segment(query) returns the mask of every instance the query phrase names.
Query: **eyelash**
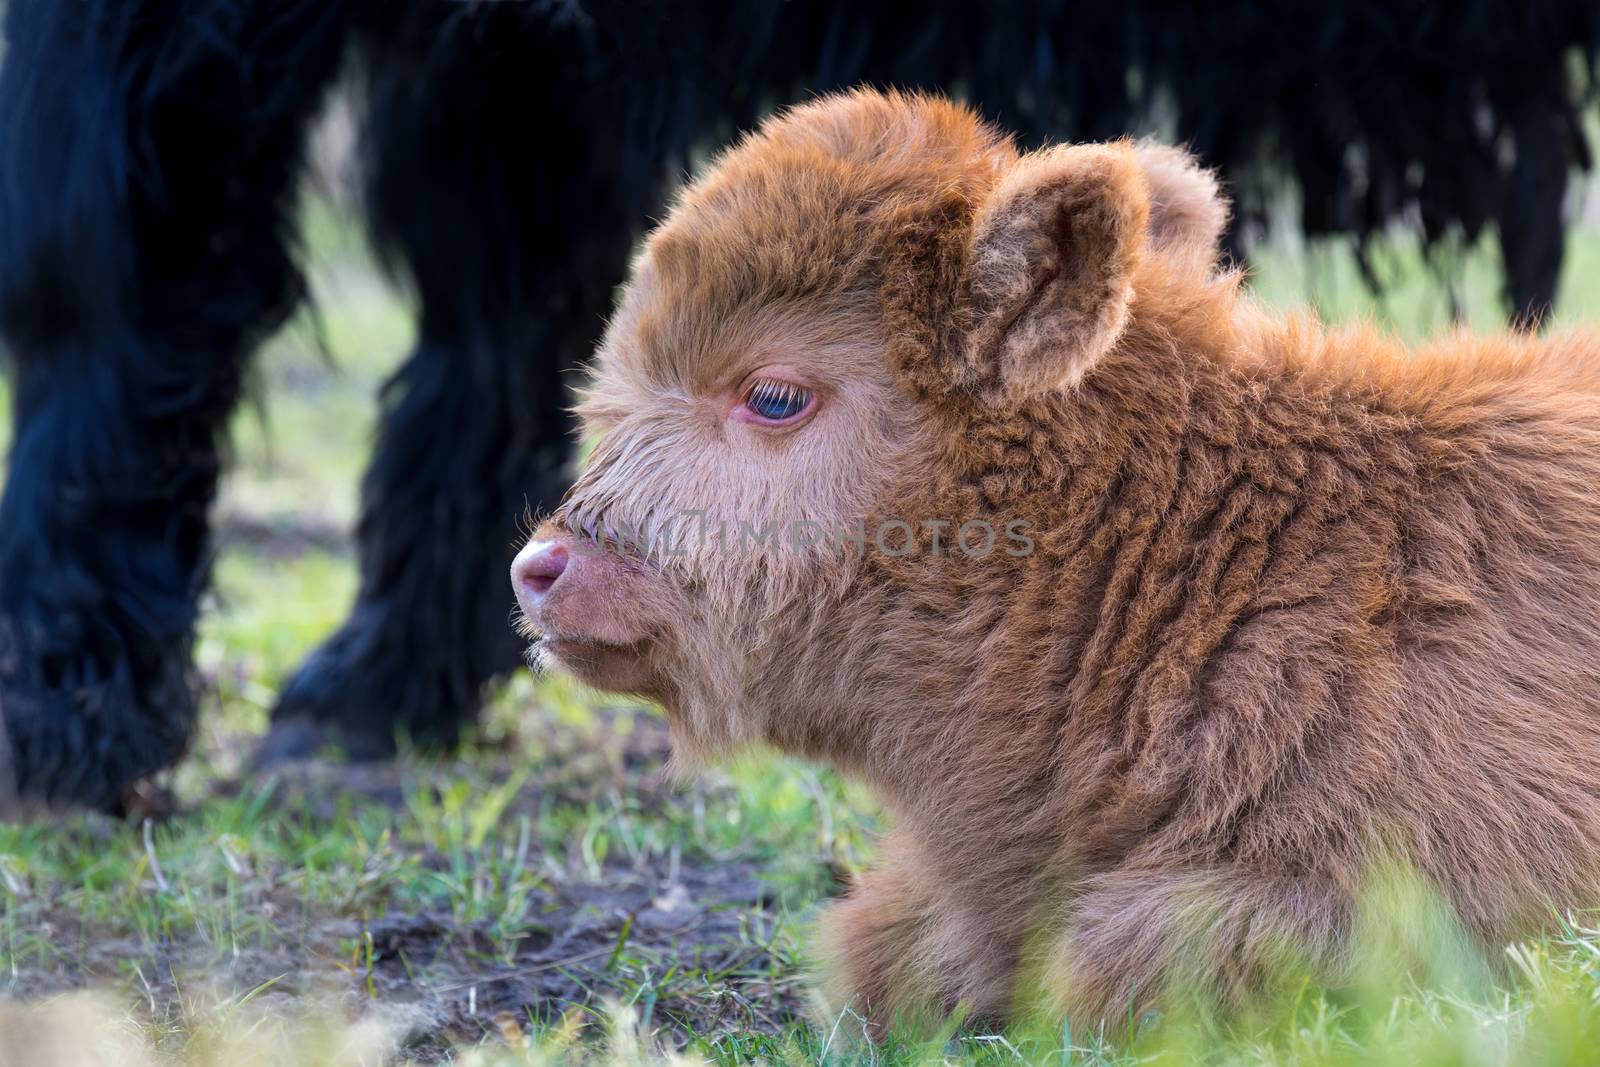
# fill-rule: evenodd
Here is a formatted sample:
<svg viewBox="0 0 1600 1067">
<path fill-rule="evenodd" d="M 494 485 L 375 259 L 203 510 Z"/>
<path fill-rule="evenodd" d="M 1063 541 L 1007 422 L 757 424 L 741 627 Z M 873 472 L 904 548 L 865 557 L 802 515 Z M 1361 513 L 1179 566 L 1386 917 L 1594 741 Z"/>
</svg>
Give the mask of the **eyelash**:
<svg viewBox="0 0 1600 1067">
<path fill-rule="evenodd" d="M 748 410 L 763 420 L 774 423 L 791 421 L 809 409 L 813 401 L 813 395 L 810 390 L 786 381 L 774 379 L 761 379 L 752 384 L 745 393 L 741 402 Z"/>
</svg>

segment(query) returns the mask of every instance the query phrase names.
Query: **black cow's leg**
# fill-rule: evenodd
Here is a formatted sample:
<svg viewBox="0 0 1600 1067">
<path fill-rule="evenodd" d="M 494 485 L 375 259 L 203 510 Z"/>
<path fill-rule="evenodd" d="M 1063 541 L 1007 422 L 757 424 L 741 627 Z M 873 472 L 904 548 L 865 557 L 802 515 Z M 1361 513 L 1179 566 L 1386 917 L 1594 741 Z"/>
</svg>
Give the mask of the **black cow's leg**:
<svg viewBox="0 0 1600 1067">
<path fill-rule="evenodd" d="M 1519 110 L 1513 122 L 1516 152 L 1499 207 L 1498 226 L 1505 277 L 1505 295 L 1511 306 L 1511 321 L 1516 328 L 1536 328 L 1548 318 L 1555 302 L 1565 247 L 1564 205 L 1574 137 L 1559 112 L 1530 101 Z M 1551 99 L 1560 99 L 1559 88 L 1552 90 Z"/>
<path fill-rule="evenodd" d="M 656 177 L 618 158 L 623 120 L 586 72 L 596 47 L 585 35 L 594 19 L 564 25 L 546 5 L 424 5 L 410 22 L 380 26 L 372 45 L 368 134 L 369 212 L 379 246 L 420 299 L 419 337 L 413 354 L 386 389 L 377 450 L 365 479 L 358 539 L 361 572 L 358 599 L 348 620 L 295 674 L 281 696 L 260 761 L 298 757 L 332 743 L 356 759 L 388 756 L 398 734 L 429 747 L 450 745 L 477 712 L 485 683 L 518 664 L 520 646 L 509 625 L 514 605 L 507 574 L 527 509 L 553 504 L 565 489 L 570 448 L 566 372 L 589 351 L 622 273 L 642 189 Z"/>
<path fill-rule="evenodd" d="M 115 806 L 125 786 L 181 756 L 196 716 L 187 672 L 198 593 L 207 575 L 207 511 L 218 480 L 218 438 L 239 392 L 242 362 L 258 335 L 283 320 L 301 291 L 285 240 L 304 130 L 339 62 L 342 16 L 327 0 L 256 0 L 202 4 L 139 0 L 11 0 L 6 21 L 8 44 L 0 80 L 0 327 L 13 360 L 14 430 L 0 521 L 0 699 L 8 800 Z"/>
</svg>

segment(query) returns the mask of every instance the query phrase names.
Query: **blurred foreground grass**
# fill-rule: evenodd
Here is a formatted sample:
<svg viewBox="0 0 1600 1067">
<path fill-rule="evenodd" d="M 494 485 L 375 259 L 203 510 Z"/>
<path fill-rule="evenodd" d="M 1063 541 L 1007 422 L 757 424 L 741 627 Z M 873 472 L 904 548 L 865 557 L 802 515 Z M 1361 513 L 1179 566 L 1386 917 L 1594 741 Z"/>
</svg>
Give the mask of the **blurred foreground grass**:
<svg viewBox="0 0 1600 1067">
<path fill-rule="evenodd" d="M 382 383 L 406 353 L 413 325 L 405 304 L 378 278 L 350 222 L 320 199 L 307 207 L 304 229 L 318 311 L 294 320 L 260 353 L 253 400 L 233 421 L 233 467 L 217 505 L 220 548 L 196 657 L 207 695 L 198 748 L 173 779 L 186 810 L 164 826 L 127 826 L 92 817 L 0 829 L 0 974 L 15 1002 L 0 1005 L 0 1063 L 363 1064 L 408 1057 L 482 1064 L 657 1061 L 673 1053 L 725 1063 L 1108 1063 L 1550 1065 L 1600 1063 L 1600 937 L 1576 917 L 1561 936 L 1507 950 L 1501 982 L 1482 984 L 1453 948 L 1407 944 L 1419 921 L 1400 915 L 1373 944 L 1368 988 L 1334 997 L 1302 986 L 1273 1013 L 1234 1031 L 1176 1017 L 1135 1028 L 1116 1046 L 1051 1019 L 1004 1034 L 947 1033 L 870 1050 L 846 1042 L 849 1024 L 814 1026 L 788 1016 L 804 999 L 803 943 L 814 905 L 869 856 L 877 818 L 869 801 L 824 771 L 760 755 L 686 785 L 661 778 L 658 721 L 646 710 L 609 706 L 555 679 L 517 678 L 493 699 L 479 740 L 453 759 L 406 759 L 391 776 L 240 779 L 242 763 L 286 673 L 346 612 L 356 587 L 348 537 Z M 739 909 L 732 964 L 640 944 L 631 912 L 604 929 L 609 940 L 574 981 L 585 994 L 538 1011 L 480 1012 L 478 976 L 515 974 L 527 951 L 583 917 L 583 899 L 632 872 L 713 887 L 733 869 L 757 871 L 767 890 Z M 1413 339 L 1448 327 L 1452 302 L 1413 244 L 1400 238 L 1375 251 L 1388 290 L 1378 303 L 1362 285 L 1348 246 L 1272 242 L 1258 254 L 1253 284 L 1273 304 L 1313 303 L 1329 319 L 1368 316 Z M 1557 324 L 1600 317 L 1600 230 L 1581 229 L 1571 237 Z M 1493 249 L 1486 244 L 1458 256 L 1455 300 L 1472 329 L 1494 329 L 1502 319 Z M 448 981 L 406 956 L 423 948 L 452 960 Z M 394 934 L 396 921 L 422 916 L 428 937 Z M 0 384 L 0 437 L 4 437 L 9 398 Z"/>
</svg>

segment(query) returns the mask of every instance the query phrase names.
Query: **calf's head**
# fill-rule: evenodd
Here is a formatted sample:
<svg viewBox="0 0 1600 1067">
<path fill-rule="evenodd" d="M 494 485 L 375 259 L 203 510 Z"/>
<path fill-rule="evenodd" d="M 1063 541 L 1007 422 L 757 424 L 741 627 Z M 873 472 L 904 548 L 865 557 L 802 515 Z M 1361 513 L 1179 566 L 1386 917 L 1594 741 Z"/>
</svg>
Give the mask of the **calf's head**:
<svg viewBox="0 0 1600 1067">
<path fill-rule="evenodd" d="M 594 447 L 572 493 L 518 557 L 511 576 L 539 655 L 601 688 L 640 693 L 665 705 L 681 750 L 703 754 L 769 734 L 771 725 L 850 700 L 852 642 L 881 641 L 894 612 L 894 587 L 949 566 L 927 534 L 949 546 L 965 521 L 1006 522 L 994 513 L 923 515 L 929 485 L 959 480 L 963 454 L 980 428 L 1016 418 L 1019 410 L 1064 398 L 1118 342 L 1136 309 L 1143 265 L 1210 270 L 1225 213 L 1212 180 L 1179 151 L 1126 144 L 1065 146 L 1025 155 L 965 109 L 937 99 L 855 92 L 788 111 L 723 155 L 707 175 L 687 189 L 646 244 L 603 342 L 579 410 Z M 1022 566 L 1022 554 L 991 547 L 991 567 Z"/>
</svg>

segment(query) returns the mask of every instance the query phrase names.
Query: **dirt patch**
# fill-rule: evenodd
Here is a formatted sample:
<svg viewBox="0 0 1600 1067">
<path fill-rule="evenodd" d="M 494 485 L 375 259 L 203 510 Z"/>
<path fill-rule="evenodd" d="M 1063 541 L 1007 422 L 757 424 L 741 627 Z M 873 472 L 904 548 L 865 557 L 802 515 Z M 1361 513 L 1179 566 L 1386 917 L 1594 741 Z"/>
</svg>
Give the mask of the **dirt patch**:
<svg viewBox="0 0 1600 1067">
<path fill-rule="evenodd" d="M 559 886 L 549 897 L 547 933 L 520 946 L 512 960 L 487 966 L 472 961 L 472 948 L 450 937 L 447 927 L 424 916 L 384 924 L 372 934 L 380 949 L 377 979 L 391 985 L 395 1002 L 414 992 L 412 1003 L 433 1017 L 416 1035 L 416 1049 L 427 1052 L 442 1041 L 473 1042 L 500 1032 L 506 1021 L 551 1020 L 569 1007 L 607 1001 L 632 1004 L 648 1027 L 708 1036 L 729 1030 L 778 1030 L 802 1009 L 802 989 L 785 962 L 787 946 L 773 944 L 777 924 L 771 896 L 756 872 L 741 866 L 683 871 L 670 880 L 660 872 L 616 871 L 599 884 Z M 427 977 L 418 982 L 410 967 L 419 957 L 428 958 Z"/>
<path fill-rule="evenodd" d="M 795 965 L 795 926 L 760 864 L 746 860 L 715 861 L 676 847 L 608 857 L 583 869 L 534 845 L 515 862 L 531 872 L 510 930 L 491 919 L 465 920 L 447 904 L 416 909 L 307 900 L 284 875 L 259 874 L 239 896 L 258 923 L 249 944 L 227 945 L 213 931 L 163 923 L 154 938 L 86 919 L 71 902 L 35 899 L 10 918 L 28 923 L 54 946 L 48 961 L 12 962 L 4 991 L 20 1000 L 82 987 L 109 987 L 160 1028 L 177 1028 L 199 992 L 219 1003 L 249 997 L 255 1008 L 285 1015 L 338 1003 L 349 1017 L 379 1015 L 405 1033 L 405 1054 L 422 1062 L 442 1060 L 449 1050 L 555 1020 L 574 1007 L 624 1003 L 666 1044 L 733 1031 L 778 1031 L 803 1012 L 805 984 Z M 522 826 L 553 805 L 573 811 L 625 797 L 629 809 L 648 821 L 657 805 L 686 801 L 662 770 L 668 747 L 665 725 L 648 714 L 601 711 L 591 729 L 556 729 L 474 757 L 471 787 L 489 790 L 516 776 L 520 783 L 498 823 Z M 272 804 L 324 823 L 342 818 L 351 798 L 396 808 L 419 795 L 461 788 L 461 766 L 444 763 L 346 765 L 314 761 L 278 772 Z M 396 861 L 454 877 L 459 857 L 396 844 Z M 221 798 L 262 789 L 261 779 L 219 785 Z M 106 822 L 98 830 L 109 837 L 138 831 Z"/>
<path fill-rule="evenodd" d="M 132 938 L 95 938 L 88 932 L 56 927 L 68 951 L 58 967 L 22 969 L 10 976 L 9 993 L 24 1000 L 70 989 L 111 985 L 121 990 L 158 1025 L 176 1026 L 198 993 L 219 1000 L 237 1000 L 250 993 L 259 1007 L 289 1015 L 305 1009 L 307 998 L 338 998 L 351 1017 L 377 1012 L 403 1030 L 407 1054 L 423 1063 L 443 1059 L 450 1048 L 499 1038 L 508 1028 L 552 1022 L 574 1006 L 631 1004 L 646 1028 L 675 1044 L 690 1032 L 706 1038 L 731 1030 L 776 1032 L 803 1011 L 803 986 L 787 962 L 791 945 L 773 942 L 779 927 L 771 895 L 755 870 L 735 865 L 707 870 L 680 869 L 672 879 L 663 871 L 607 870 L 602 881 L 554 886 L 537 901 L 543 928 L 520 942 L 507 958 L 483 925 L 458 923 L 448 914 L 389 915 L 371 922 L 336 918 L 314 922 L 293 944 L 271 949 L 243 949 L 216 961 L 215 946 L 175 940 L 153 946 Z"/>
</svg>

